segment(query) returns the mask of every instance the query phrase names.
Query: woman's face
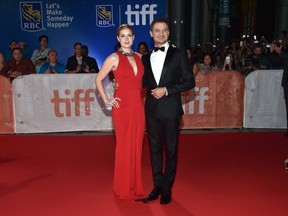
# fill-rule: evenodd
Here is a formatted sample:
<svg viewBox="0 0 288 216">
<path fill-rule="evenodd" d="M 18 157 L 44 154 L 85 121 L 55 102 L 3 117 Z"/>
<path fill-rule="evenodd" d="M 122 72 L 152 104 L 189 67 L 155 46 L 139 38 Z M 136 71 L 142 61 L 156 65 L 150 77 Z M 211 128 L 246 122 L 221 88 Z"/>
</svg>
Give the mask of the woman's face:
<svg viewBox="0 0 288 216">
<path fill-rule="evenodd" d="M 47 47 L 48 43 L 47 39 L 44 37 L 42 39 L 41 37 L 40 46 L 43 47 Z"/>
<path fill-rule="evenodd" d="M 122 48 L 131 48 L 133 44 L 134 38 L 134 36 L 131 30 L 127 28 L 120 30 L 118 37 L 117 35 L 117 38 Z"/>
<path fill-rule="evenodd" d="M 211 57 L 209 55 L 205 55 L 204 58 L 204 64 L 206 65 L 210 65 L 211 63 Z"/>
</svg>

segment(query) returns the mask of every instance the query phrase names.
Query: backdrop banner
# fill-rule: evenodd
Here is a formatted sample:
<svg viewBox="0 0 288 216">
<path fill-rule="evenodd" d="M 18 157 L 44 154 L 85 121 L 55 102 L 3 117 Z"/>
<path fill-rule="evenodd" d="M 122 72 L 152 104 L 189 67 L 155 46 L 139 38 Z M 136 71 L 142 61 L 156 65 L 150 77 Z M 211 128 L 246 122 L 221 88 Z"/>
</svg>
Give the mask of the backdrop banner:
<svg viewBox="0 0 288 216">
<path fill-rule="evenodd" d="M 159 17 L 166 17 L 166 0 L 136 0 L 138 1 L 124 0 L 119 1 L 111 0 L 72 0 L 44 0 L 38 1 L 30 0 L 10 0 L 8 1 L 0 1 L 1 15 L 0 30 L 0 35 L 1 41 L 0 46 L 0 50 L 5 53 L 6 59 L 11 58 L 9 50 L 9 42 L 13 39 L 17 41 L 19 46 L 24 46 L 24 53 L 29 59 L 34 50 L 39 48 L 38 36 L 45 34 L 49 37 L 48 47 L 54 49 L 58 52 L 59 62 L 66 64 L 68 57 L 74 55 L 74 43 L 81 42 L 89 47 L 89 55 L 95 58 L 101 67 L 105 58 L 114 51 L 114 47 L 118 42 L 116 36 L 117 29 L 120 24 L 127 23 L 133 27 L 136 36 L 133 46 L 134 51 L 136 51 L 138 43 L 142 41 L 146 41 L 151 49 L 154 45 L 148 30 L 153 19 Z"/>
</svg>

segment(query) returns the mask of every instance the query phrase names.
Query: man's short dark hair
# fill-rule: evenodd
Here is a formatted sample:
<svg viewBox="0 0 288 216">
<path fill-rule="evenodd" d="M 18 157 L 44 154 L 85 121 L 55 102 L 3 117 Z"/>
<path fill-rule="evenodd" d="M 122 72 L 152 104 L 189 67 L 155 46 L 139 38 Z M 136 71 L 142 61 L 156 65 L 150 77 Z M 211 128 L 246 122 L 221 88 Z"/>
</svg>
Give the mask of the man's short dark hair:
<svg viewBox="0 0 288 216">
<path fill-rule="evenodd" d="M 167 19 L 165 18 L 157 18 L 153 20 L 150 26 L 150 31 L 152 31 L 155 24 L 158 23 L 166 23 L 169 29 L 169 24 Z"/>
<path fill-rule="evenodd" d="M 57 54 L 58 55 L 57 51 L 52 49 L 50 50 L 49 50 L 47 55 L 48 55 L 53 52 Z"/>
<path fill-rule="evenodd" d="M 78 44 L 79 45 L 82 47 L 82 43 L 78 42 L 77 41 L 74 45 L 74 50 Z"/>
<path fill-rule="evenodd" d="M 10 45 L 15 42 L 16 44 L 17 42 L 17 41 L 13 39 L 13 40 L 10 41 L 9 44 Z"/>
<path fill-rule="evenodd" d="M 254 49 L 257 48 L 261 48 L 261 51 L 263 49 L 263 45 L 261 43 L 257 43 L 254 45 Z"/>
<path fill-rule="evenodd" d="M 18 47 L 16 47 L 12 49 L 12 53 L 14 53 L 15 50 L 19 50 L 22 54 L 22 49 Z"/>
</svg>

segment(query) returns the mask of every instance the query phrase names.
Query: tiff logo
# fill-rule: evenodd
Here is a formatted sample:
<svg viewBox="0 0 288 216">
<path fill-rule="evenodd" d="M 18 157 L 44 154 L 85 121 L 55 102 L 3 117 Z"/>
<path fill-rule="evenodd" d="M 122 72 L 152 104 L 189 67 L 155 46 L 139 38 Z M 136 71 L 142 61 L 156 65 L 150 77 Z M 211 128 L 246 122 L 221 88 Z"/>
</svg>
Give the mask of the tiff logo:
<svg viewBox="0 0 288 216">
<path fill-rule="evenodd" d="M 205 101 L 208 100 L 209 100 L 209 96 L 205 95 L 205 93 L 209 91 L 209 88 L 207 87 L 203 87 L 199 89 L 199 87 L 195 87 L 194 89 L 190 90 L 188 98 L 187 96 L 182 96 L 183 109 L 185 109 L 184 107 L 185 105 L 185 101 L 187 98 L 189 107 L 188 112 L 188 114 L 195 114 L 195 102 L 198 101 L 199 103 L 199 108 L 198 113 L 200 114 L 204 114 L 205 112 Z M 196 91 L 198 95 L 196 97 Z"/>
<path fill-rule="evenodd" d="M 125 14 L 127 17 L 127 24 L 132 25 L 130 26 L 148 25 L 146 24 L 151 25 L 149 24 L 153 21 L 154 17 L 157 13 L 156 9 L 158 5 L 154 4 L 150 4 L 152 5 L 147 4 L 143 4 L 140 10 L 140 4 L 135 4 L 133 11 L 132 9 L 132 5 L 130 4 L 128 4 L 126 9 Z M 147 22 L 147 17 L 149 18 L 148 21 L 149 20 L 147 24 L 146 20 Z"/>
<path fill-rule="evenodd" d="M 60 97 L 59 94 L 59 90 L 54 90 L 53 93 L 53 97 L 51 101 L 54 105 L 54 112 L 56 117 L 65 117 L 63 116 L 69 117 L 71 116 L 72 108 L 71 108 L 73 103 L 74 107 L 74 112 L 75 116 L 80 116 L 81 107 L 80 104 L 84 104 L 85 106 L 85 115 L 87 116 L 91 116 L 90 108 L 93 101 L 95 101 L 95 94 L 94 89 L 86 89 L 88 90 L 80 89 L 76 89 L 74 92 L 73 97 L 71 97 L 71 92 L 68 88 L 64 91 L 65 97 Z"/>
</svg>

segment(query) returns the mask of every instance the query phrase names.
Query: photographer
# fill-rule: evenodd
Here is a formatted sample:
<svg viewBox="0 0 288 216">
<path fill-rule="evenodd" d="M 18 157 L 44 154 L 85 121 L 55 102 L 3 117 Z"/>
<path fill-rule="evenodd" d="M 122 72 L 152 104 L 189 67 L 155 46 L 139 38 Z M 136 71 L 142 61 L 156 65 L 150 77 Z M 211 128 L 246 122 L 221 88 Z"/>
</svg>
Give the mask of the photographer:
<svg viewBox="0 0 288 216">
<path fill-rule="evenodd" d="M 235 70 L 235 67 L 232 54 L 231 52 L 228 52 L 226 55 L 222 69 L 223 70 Z"/>
<path fill-rule="evenodd" d="M 266 55 L 263 52 L 263 48 L 262 44 L 258 43 L 256 45 L 255 43 L 253 50 L 253 54 L 252 56 L 248 57 L 242 61 L 242 71 L 243 71 L 245 76 L 246 76 L 253 71 L 258 70 L 264 70 L 269 68 L 270 64 L 270 62 Z"/>
<path fill-rule="evenodd" d="M 283 73 L 281 85 L 283 87 L 284 93 L 285 104 L 286 110 L 286 114 L 287 126 L 285 136 L 288 136 L 288 52 L 287 52 L 283 50 L 282 41 L 273 41 L 270 48 L 271 53 L 270 56 L 271 62 L 273 69 L 282 69 L 284 70 Z"/>
<path fill-rule="evenodd" d="M 276 40 L 274 41 L 273 41 L 270 47 L 270 53 L 269 57 L 271 64 L 271 68 L 274 69 L 284 69 L 284 63 L 283 56 L 286 56 L 287 54 L 288 53 L 283 50 L 282 42 Z"/>
</svg>

